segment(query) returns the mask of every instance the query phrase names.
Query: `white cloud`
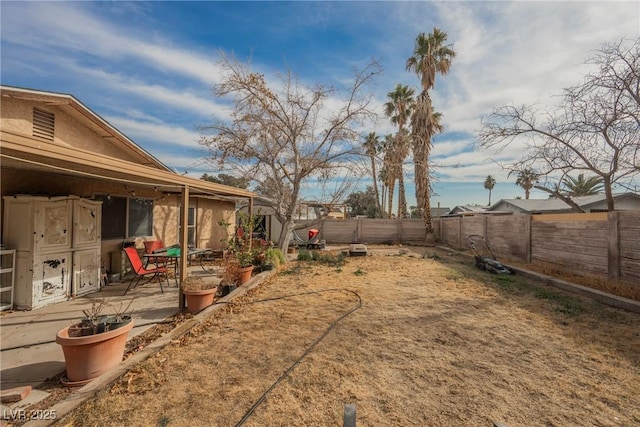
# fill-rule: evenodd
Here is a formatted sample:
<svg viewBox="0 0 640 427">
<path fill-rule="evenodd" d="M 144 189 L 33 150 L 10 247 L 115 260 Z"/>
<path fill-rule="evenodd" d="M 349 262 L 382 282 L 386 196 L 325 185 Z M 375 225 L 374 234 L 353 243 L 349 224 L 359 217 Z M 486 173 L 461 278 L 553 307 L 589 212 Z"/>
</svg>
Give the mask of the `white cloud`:
<svg viewBox="0 0 640 427">
<path fill-rule="evenodd" d="M 136 120 L 119 116 L 115 116 L 111 117 L 107 116 L 106 119 L 118 129 L 133 140 L 140 144 L 142 144 L 138 141 L 153 141 L 153 143 L 159 150 L 164 145 L 175 147 L 176 145 L 185 147 L 196 148 L 201 148 L 197 141 L 199 140 L 200 134 L 177 126 L 165 125 L 161 125 L 155 122 L 149 122 Z"/>
<path fill-rule="evenodd" d="M 633 2 L 570 1 L 566 2 L 507 1 L 491 2 L 354 2 L 316 3 L 294 22 L 267 31 L 294 34 L 306 27 L 329 28 L 339 23 L 340 31 L 358 39 L 360 50 L 341 49 L 316 53 L 322 59 L 332 57 L 331 61 L 314 60 L 309 68 L 285 51 L 279 54 L 300 69 L 300 82 L 312 85 L 319 82 L 341 84 L 349 79 L 353 66 L 372 56 L 380 58 L 386 73 L 378 83 L 372 105 L 380 115 L 377 125 L 360 129 L 364 134 L 374 131 L 382 136 L 397 130 L 383 114 L 382 106 L 388 93 L 397 83 L 408 84 L 418 89 L 418 78 L 405 70 L 405 61 L 411 55 L 415 38 L 419 32 L 431 32 L 435 26 L 447 32 L 457 55 L 447 76 L 438 76 L 432 98 L 436 109 L 444 114 L 445 133 L 435 140 L 432 156 L 438 163 L 459 165 L 457 169 L 442 168 L 443 182 L 474 181 L 489 174 L 505 179 L 505 172 L 495 172 L 495 153 L 471 151 L 481 118 L 500 105 L 540 103 L 542 107 L 556 104 L 562 88 L 579 83 L 585 70 L 584 60 L 605 42 L 616 42 L 624 37 L 637 38 L 640 32 L 640 4 Z M 166 163 L 185 167 L 198 161 L 198 157 L 176 156 L 170 150 L 177 146 L 197 153 L 200 134 L 196 127 L 216 119 L 229 119 L 229 101 L 214 99 L 210 88 L 221 79 L 221 70 L 217 62 L 218 40 L 197 45 L 185 35 L 165 32 L 154 14 L 155 3 L 121 2 L 2 2 L 3 84 L 12 68 L 46 82 L 56 77 L 67 77 L 65 84 L 80 91 L 71 93 L 101 115 L 100 109 L 107 109 L 110 122 L 135 141 L 144 141 L 146 149 Z M 251 64 L 252 70 L 262 73 L 271 87 L 280 87 L 273 59 L 256 52 Z M 500 159 L 516 159 L 521 155 L 522 144 L 514 144 L 499 154 Z M 323 118 L 341 107 L 338 95 L 327 100 Z M 298 11 L 305 10 L 305 3 L 295 3 Z M 264 46 L 276 52 L 279 46 Z M 249 10 L 244 2 L 237 7 Z M 287 65 L 282 61 L 281 73 Z"/>
</svg>

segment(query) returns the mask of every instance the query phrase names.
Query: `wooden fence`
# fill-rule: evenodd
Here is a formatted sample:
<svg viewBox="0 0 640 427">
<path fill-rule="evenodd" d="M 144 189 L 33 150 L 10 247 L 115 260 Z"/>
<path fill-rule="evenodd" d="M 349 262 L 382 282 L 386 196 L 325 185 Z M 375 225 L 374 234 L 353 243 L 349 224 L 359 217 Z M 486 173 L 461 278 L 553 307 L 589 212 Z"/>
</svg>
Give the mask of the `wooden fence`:
<svg viewBox="0 0 640 427">
<path fill-rule="evenodd" d="M 434 232 L 438 243 L 459 249 L 469 249 L 467 239 L 470 234 L 482 235 L 499 259 L 526 262 L 537 262 L 555 265 L 567 272 L 582 275 L 586 274 L 614 281 L 620 279 L 636 284 L 640 289 L 640 211 L 617 211 L 606 213 L 535 215 L 476 216 L 447 218 L 434 218 Z M 329 244 L 346 244 L 354 242 L 372 244 L 424 244 L 425 233 L 423 220 L 353 219 L 349 220 L 325 220 L 314 226 L 320 230 L 320 239 L 324 239 Z"/>
</svg>

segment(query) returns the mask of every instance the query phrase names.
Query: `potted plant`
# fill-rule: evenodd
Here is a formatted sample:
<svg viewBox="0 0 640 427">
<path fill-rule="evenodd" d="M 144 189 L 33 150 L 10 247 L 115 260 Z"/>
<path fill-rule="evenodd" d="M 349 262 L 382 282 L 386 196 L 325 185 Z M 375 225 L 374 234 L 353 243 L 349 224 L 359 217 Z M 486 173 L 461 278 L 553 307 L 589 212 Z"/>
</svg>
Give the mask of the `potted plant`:
<svg viewBox="0 0 640 427">
<path fill-rule="evenodd" d="M 195 314 L 201 311 L 207 307 L 213 304 L 214 297 L 216 293 L 217 286 L 210 282 L 205 281 L 201 278 L 187 278 L 182 282 L 183 292 L 186 298 L 187 308 L 190 314 Z"/>
<path fill-rule="evenodd" d="M 62 348 L 65 360 L 66 376 L 62 383 L 69 386 L 78 386 L 83 385 L 96 378 L 117 365 L 122 361 L 129 331 L 133 328 L 134 322 L 130 315 L 125 314 L 133 301 L 133 298 L 125 307 L 122 302 L 111 315 L 103 315 L 102 312 L 109 304 L 103 301 L 93 301 L 91 309 L 82 311 L 86 315 L 81 320 L 59 331 L 56 337 L 56 341 Z"/>
<path fill-rule="evenodd" d="M 228 254 L 235 259 L 238 265 L 238 270 L 239 276 L 237 281 L 237 285 L 241 285 L 249 281 L 254 267 L 254 259 L 256 251 L 253 247 L 252 232 L 255 228 L 257 221 L 257 216 L 248 214 L 243 212 L 237 212 L 238 223 L 234 235 L 226 241 L 227 245 Z M 218 224 L 228 229 L 231 224 L 221 219 Z"/>
<path fill-rule="evenodd" d="M 261 271 L 267 271 L 279 268 L 279 266 L 285 263 L 286 257 L 280 249 L 273 246 L 273 242 L 269 242 L 265 249 L 260 252 L 254 259 L 254 264 L 259 265 Z"/>
<path fill-rule="evenodd" d="M 264 265 L 268 268 L 262 268 L 266 270 L 277 269 L 286 262 L 286 257 L 280 249 L 276 247 L 270 246 L 265 251 L 265 258 Z"/>
<path fill-rule="evenodd" d="M 237 288 L 239 273 L 239 268 L 238 264 L 234 261 L 227 260 L 225 263 L 224 267 L 222 271 L 222 275 L 218 291 L 216 296 L 224 296 L 232 292 Z"/>
</svg>

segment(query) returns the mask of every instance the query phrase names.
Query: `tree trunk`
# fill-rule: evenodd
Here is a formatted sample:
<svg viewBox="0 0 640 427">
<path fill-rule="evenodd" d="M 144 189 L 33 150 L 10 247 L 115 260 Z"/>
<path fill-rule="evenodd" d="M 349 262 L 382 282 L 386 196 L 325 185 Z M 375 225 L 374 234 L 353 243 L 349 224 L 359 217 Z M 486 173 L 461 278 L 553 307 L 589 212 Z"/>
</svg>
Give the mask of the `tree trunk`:
<svg viewBox="0 0 640 427">
<path fill-rule="evenodd" d="M 278 243 L 278 247 L 283 253 L 287 253 L 288 247 L 291 240 L 292 233 L 294 228 L 294 221 L 293 217 L 289 217 L 282 223 L 282 231 Z"/>
<path fill-rule="evenodd" d="M 387 192 L 386 188 L 386 184 L 383 184 L 382 189 L 381 202 L 380 207 L 381 205 L 381 218 L 385 218 L 386 216 L 385 207 L 386 209 L 386 194 Z"/>
<path fill-rule="evenodd" d="M 424 213 L 424 218 L 426 234 L 426 243 L 435 243 L 435 238 L 433 228 L 432 218 L 431 213 L 429 191 L 429 177 L 428 162 L 425 162 L 426 169 L 424 173 L 425 175 L 426 186 L 426 191 L 424 199 L 425 212 Z M 428 159 L 428 148 L 426 158 Z"/>
<path fill-rule="evenodd" d="M 392 218 L 393 209 L 392 205 L 393 203 L 393 199 L 395 183 L 395 180 L 390 180 L 388 190 L 388 218 Z"/>
<path fill-rule="evenodd" d="M 398 218 L 407 218 L 407 206 L 405 189 L 404 180 L 404 173 L 401 167 L 400 175 L 399 173 L 398 180 Z"/>
<path fill-rule="evenodd" d="M 382 212 L 382 208 L 377 182 L 376 170 L 375 165 L 375 159 L 372 155 L 371 160 L 372 171 L 374 190 L 376 201 L 376 207 L 380 215 Z"/>
<path fill-rule="evenodd" d="M 603 177 L 603 181 L 605 193 L 607 204 L 607 208 L 609 212 L 613 212 L 614 210 L 614 201 L 611 186 L 611 176 L 609 175 L 604 175 Z"/>
</svg>

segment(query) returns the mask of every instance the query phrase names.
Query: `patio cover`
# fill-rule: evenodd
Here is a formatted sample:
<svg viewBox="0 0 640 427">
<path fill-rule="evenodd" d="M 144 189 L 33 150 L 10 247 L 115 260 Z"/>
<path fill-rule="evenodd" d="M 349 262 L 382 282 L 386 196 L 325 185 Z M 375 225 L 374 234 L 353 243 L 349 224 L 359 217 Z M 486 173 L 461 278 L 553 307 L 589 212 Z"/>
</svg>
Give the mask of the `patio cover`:
<svg viewBox="0 0 640 427">
<path fill-rule="evenodd" d="M 0 160 L 2 167 L 9 167 L 32 172 L 44 172 L 127 183 L 137 186 L 147 186 L 165 192 L 181 193 L 184 187 L 188 187 L 192 196 L 207 196 L 224 200 L 251 199 L 255 196 L 253 192 L 246 190 L 179 175 L 173 172 L 139 164 L 79 149 L 38 141 L 10 131 L 3 130 L 1 138 L 0 151 Z"/>
<path fill-rule="evenodd" d="M 25 171 L 25 173 L 52 173 L 126 183 L 133 186 L 145 186 L 158 189 L 158 191 L 181 194 L 182 216 L 182 232 L 178 239 L 182 246 L 186 248 L 188 208 L 190 196 L 232 201 L 248 199 L 249 212 L 253 212 L 253 198 L 256 194 L 250 191 L 183 176 L 170 171 L 143 165 L 75 148 L 45 143 L 3 129 L 0 140 L 0 167 L 5 168 L 9 167 Z M 187 251 L 182 251 L 181 268 L 180 277 L 186 277 Z M 181 287 L 179 297 L 179 307 L 184 308 L 185 303 Z"/>
</svg>

